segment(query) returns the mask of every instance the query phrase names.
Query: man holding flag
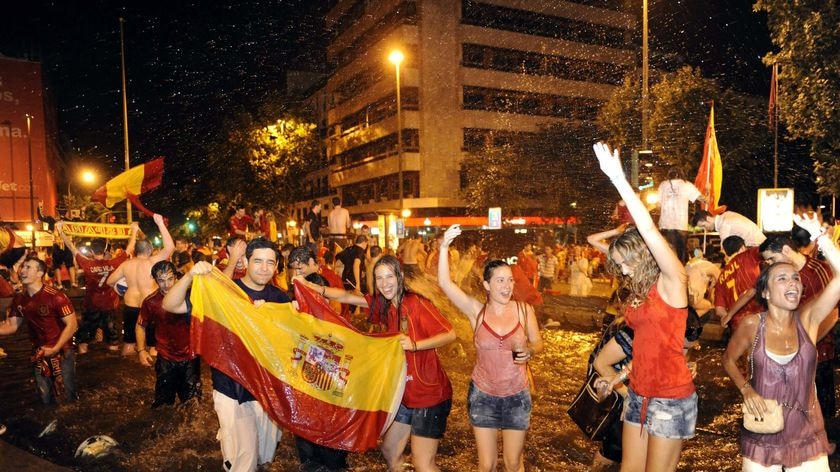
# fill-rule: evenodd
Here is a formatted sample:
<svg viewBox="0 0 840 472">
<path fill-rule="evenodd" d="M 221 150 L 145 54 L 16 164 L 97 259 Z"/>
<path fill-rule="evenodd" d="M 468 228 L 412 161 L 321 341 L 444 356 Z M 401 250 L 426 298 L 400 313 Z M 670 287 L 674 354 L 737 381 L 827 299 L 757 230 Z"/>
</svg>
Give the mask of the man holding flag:
<svg viewBox="0 0 840 472">
<path fill-rule="evenodd" d="M 224 470 L 228 472 L 250 472 L 256 470 L 258 465 L 272 461 L 282 432 L 268 415 L 252 393 L 232 378 L 216 368 L 211 367 L 214 407 L 221 425 L 217 436 L 221 446 Z M 284 292 L 270 283 L 277 269 L 279 252 L 274 244 L 264 238 L 256 238 L 248 243 L 246 251 L 247 271 L 243 277 L 234 281 L 248 296 L 256 307 L 268 302 L 289 303 L 289 298 Z M 182 314 L 190 312 L 192 307 L 188 295 L 194 276 L 209 274 L 213 268 L 209 263 L 203 261 L 198 263 L 168 291 L 162 303 L 163 309 L 171 313 Z M 228 347 L 223 345 L 218 349 L 223 351 Z"/>
</svg>

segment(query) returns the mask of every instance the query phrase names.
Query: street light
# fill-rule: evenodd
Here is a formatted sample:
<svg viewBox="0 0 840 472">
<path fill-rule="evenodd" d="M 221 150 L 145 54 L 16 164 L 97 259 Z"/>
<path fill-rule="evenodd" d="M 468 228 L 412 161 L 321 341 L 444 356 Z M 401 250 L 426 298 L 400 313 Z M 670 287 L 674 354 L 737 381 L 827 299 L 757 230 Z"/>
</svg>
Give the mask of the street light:
<svg viewBox="0 0 840 472">
<path fill-rule="evenodd" d="M 403 197 L 404 193 L 403 172 L 403 154 L 402 131 L 401 106 L 400 66 L 404 58 L 404 54 L 399 50 L 393 50 L 387 59 L 395 65 L 396 89 L 397 128 L 397 137 L 398 141 L 397 145 L 398 155 L 398 177 L 399 207 L 401 211 L 403 208 Z"/>
</svg>

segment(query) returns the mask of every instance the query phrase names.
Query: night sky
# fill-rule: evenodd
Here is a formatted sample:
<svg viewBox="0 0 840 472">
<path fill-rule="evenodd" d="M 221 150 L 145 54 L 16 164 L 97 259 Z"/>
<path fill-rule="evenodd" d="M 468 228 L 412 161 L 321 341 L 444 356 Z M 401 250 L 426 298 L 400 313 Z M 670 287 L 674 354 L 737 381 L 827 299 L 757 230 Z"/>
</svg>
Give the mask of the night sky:
<svg viewBox="0 0 840 472">
<path fill-rule="evenodd" d="M 155 1 L 97 1 L 74 2 L 54 1 L 15 2 L 4 7 L 4 23 L 0 31 L 0 54 L 43 62 L 49 102 L 56 108 L 60 150 L 69 161 L 80 159 L 95 163 L 112 176 L 123 167 L 118 17 L 125 17 L 131 156 L 132 165 L 162 155 L 167 157 L 165 187 L 157 192 L 156 204 L 177 209 L 177 190 L 195 176 L 204 159 L 202 145 L 221 132 L 224 115 L 256 108 L 268 93 L 283 89 L 286 70 L 325 68 L 323 16 L 331 2 L 322 0 Z M 720 79 L 723 85 L 759 95 L 767 95 L 770 74 L 759 59 L 771 48 L 764 15 L 752 13 L 751 0 L 662 0 L 650 2 L 651 65 L 671 70 L 686 62 L 700 67 L 705 75 Z"/>
</svg>

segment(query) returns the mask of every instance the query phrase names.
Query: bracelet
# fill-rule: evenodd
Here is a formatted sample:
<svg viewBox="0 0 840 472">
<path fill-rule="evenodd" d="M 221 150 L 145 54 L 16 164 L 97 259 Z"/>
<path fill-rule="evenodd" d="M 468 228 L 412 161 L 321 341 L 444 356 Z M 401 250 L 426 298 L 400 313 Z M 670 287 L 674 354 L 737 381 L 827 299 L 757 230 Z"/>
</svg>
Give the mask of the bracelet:
<svg viewBox="0 0 840 472">
<path fill-rule="evenodd" d="M 742 386 L 740 387 L 739 391 L 743 393 L 745 388 L 752 388 L 749 380 L 746 380 Z"/>
<path fill-rule="evenodd" d="M 145 348 L 137 350 L 138 354 L 145 351 L 148 352 L 147 348 Z"/>
<path fill-rule="evenodd" d="M 322 286 L 321 296 L 325 298 L 326 286 Z"/>
</svg>

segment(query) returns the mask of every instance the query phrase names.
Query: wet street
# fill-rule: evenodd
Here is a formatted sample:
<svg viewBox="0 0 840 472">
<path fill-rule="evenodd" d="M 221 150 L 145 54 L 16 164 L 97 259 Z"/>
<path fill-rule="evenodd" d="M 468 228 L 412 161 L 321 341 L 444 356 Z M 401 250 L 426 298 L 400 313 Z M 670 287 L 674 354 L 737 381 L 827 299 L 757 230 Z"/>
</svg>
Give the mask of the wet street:
<svg viewBox="0 0 840 472">
<path fill-rule="evenodd" d="M 29 349 L 25 329 L 13 337 L 0 339 L 9 356 L 0 360 L 4 380 L 0 386 L 0 418 L 10 429 L 1 439 L 63 466 L 86 471 L 176 471 L 219 470 L 221 459 L 215 437 L 217 422 L 212 408 L 209 372 L 203 371 L 204 402 L 184 408 L 166 408 L 150 411 L 154 379 L 153 370 L 144 368 L 134 358 L 124 359 L 108 351 L 103 344 L 92 345 L 90 353 L 77 357 L 79 402 L 57 407 L 44 407 L 37 402 L 28 361 Z M 559 328 L 548 328 L 543 331 L 546 350 L 531 363 L 538 387 L 526 449 L 526 468 L 530 471 L 586 471 L 597 445 L 586 440 L 566 414 L 566 409 L 582 383 L 588 356 L 599 335 L 596 331 L 597 312 L 604 302 L 601 297 L 575 298 L 565 297 L 548 297 L 541 322 L 549 315 L 561 321 Z M 727 379 L 721 366 L 722 343 L 704 342 L 692 357 L 700 365 L 696 382 L 700 399 L 700 412 L 696 438 L 686 442 L 679 471 L 740 471 L 738 444 L 740 414 L 740 397 Z M 453 406 L 448 428 L 438 454 L 438 464 L 446 471 L 470 471 L 475 463 L 474 442 L 467 418 L 465 399 L 473 358 L 464 323 L 458 323 L 459 345 L 441 350 L 441 356 L 454 387 Z M 97 434 L 105 434 L 115 439 L 120 445 L 113 455 L 85 464 L 74 462 L 73 456 L 77 446 L 86 438 Z M 285 434 L 275 460 L 267 469 L 271 471 L 296 471 L 298 462 L 291 437 Z M 350 455 L 350 463 L 353 471 L 385 471 L 384 463 L 377 451 Z M 39 434 L 53 419 L 58 422 L 54 432 L 39 438 Z M 840 470 L 840 460 L 834 456 L 831 470 Z M 838 420 L 828 421 L 829 428 L 838 429 Z"/>
</svg>

